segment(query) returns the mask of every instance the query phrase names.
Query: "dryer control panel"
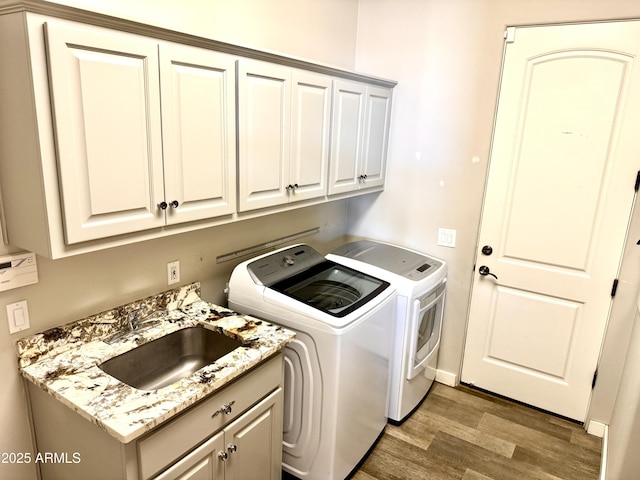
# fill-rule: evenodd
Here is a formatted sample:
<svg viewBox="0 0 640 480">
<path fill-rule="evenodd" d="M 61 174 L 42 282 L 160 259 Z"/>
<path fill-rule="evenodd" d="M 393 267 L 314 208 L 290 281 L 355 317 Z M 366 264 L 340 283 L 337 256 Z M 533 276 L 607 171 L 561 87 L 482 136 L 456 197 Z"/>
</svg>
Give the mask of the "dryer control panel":
<svg viewBox="0 0 640 480">
<path fill-rule="evenodd" d="M 306 270 L 318 264 L 327 261 L 322 255 L 310 246 L 305 244 L 302 244 L 266 255 L 248 264 L 247 269 L 254 282 L 261 285 L 269 286 Z"/>
</svg>

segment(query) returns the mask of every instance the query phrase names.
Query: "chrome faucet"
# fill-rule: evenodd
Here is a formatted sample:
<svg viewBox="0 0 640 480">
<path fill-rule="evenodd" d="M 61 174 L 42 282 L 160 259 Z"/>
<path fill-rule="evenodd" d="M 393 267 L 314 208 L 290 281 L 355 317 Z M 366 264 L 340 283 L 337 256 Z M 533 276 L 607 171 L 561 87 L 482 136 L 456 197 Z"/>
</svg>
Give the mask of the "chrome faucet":
<svg viewBox="0 0 640 480">
<path fill-rule="evenodd" d="M 137 330 L 139 322 L 138 316 L 138 312 L 137 311 L 133 311 L 128 313 L 127 320 L 129 327 L 131 331 L 136 330 Z"/>
</svg>

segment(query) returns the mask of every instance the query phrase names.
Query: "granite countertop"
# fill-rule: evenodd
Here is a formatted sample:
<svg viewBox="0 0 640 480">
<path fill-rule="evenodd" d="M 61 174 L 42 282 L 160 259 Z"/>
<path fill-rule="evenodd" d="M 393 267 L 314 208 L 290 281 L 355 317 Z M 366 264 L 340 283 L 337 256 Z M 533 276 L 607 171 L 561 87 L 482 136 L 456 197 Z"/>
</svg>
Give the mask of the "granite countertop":
<svg viewBox="0 0 640 480">
<path fill-rule="evenodd" d="M 198 282 L 190 285 L 131 303 L 78 321 L 18 340 L 16 344 L 20 374 L 123 443 L 132 441 L 201 400 L 284 348 L 295 336 L 294 332 L 260 319 L 238 314 L 228 309 L 200 300 Z M 191 375 L 171 385 L 151 391 L 138 390 L 117 380 L 97 367 L 101 363 L 145 343 L 177 330 L 202 324 L 241 341 L 243 345 Z M 115 335 L 128 329 L 127 314 L 137 310 L 140 319 L 152 314 L 153 321 L 107 343 Z"/>
</svg>

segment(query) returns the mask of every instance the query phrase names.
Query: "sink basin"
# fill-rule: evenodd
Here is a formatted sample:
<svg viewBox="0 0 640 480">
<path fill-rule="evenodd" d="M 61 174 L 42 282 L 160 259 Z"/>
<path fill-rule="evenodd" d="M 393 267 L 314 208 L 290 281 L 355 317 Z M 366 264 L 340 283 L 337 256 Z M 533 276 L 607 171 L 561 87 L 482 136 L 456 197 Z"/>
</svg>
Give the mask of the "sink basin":
<svg viewBox="0 0 640 480">
<path fill-rule="evenodd" d="M 100 369 L 119 380 L 139 390 L 155 390 L 169 385 L 192 374 L 204 366 L 213 362 L 242 345 L 240 341 L 200 326 L 179 330 L 140 346 L 98 365 Z"/>
</svg>

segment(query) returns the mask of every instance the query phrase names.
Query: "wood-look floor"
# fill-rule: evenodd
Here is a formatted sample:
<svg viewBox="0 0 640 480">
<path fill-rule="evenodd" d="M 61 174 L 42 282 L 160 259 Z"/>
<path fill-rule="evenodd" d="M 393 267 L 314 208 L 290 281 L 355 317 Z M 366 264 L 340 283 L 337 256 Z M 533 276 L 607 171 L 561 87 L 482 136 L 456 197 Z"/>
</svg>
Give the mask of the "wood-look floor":
<svg viewBox="0 0 640 480">
<path fill-rule="evenodd" d="M 400 426 L 387 425 L 385 432 L 371 453 L 353 476 L 352 480 L 418 480 L 422 479 L 505 480 L 543 479 L 548 480 L 582 480 L 597 479 L 599 475 L 601 448 L 601 439 L 587 434 L 580 425 L 465 386 L 453 388 L 436 383 L 420 407 Z"/>
</svg>

